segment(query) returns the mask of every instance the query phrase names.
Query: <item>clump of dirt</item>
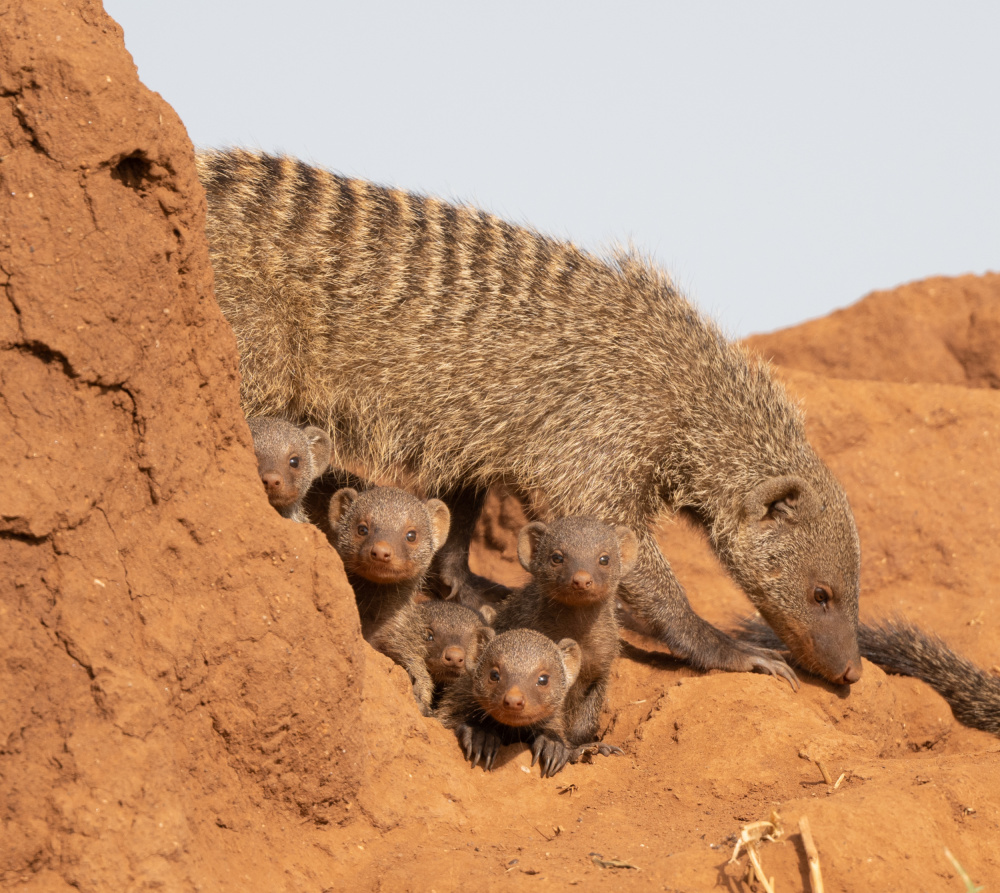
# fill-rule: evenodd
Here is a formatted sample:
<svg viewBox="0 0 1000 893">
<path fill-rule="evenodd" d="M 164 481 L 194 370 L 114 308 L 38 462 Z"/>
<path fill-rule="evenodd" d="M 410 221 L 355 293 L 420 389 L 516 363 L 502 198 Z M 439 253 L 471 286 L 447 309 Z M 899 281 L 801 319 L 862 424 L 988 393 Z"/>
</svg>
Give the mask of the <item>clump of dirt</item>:
<svg viewBox="0 0 1000 893">
<path fill-rule="evenodd" d="M 0 490 L 0 655 L 0 886 L 45 890 L 234 889 L 517 889 L 580 883 L 594 889 L 750 890 L 730 858 L 739 828 L 779 811 L 785 836 L 760 848 L 765 867 L 781 890 L 807 889 L 808 870 L 797 821 L 809 817 L 828 890 L 889 889 L 962 890 L 946 846 L 980 884 L 1000 875 L 997 739 L 957 725 L 944 701 L 920 682 L 888 677 L 871 664 L 850 691 L 808 678 L 797 695 L 783 681 L 759 675 L 694 672 L 638 633 L 628 633 L 612 681 L 605 737 L 626 752 L 541 780 L 526 751 L 508 747 L 492 774 L 467 768 L 453 735 L 417 712 L 404 672 L 365 645 L 339 559 L 317 529 L 282 520 L 267 504 L 239 408 L 234 341 L 215 305 L 191 145 L 171 108 L 140 84 L 119 30 L 95 1 L 17 2 L 0 20 L 0 353 L 0 458 L 15 483 Z M 862 534 L 865 618 L 901 611 L 988 668 L 1000 644 L 996 599 L 1000 414 L 994 379 L 1000 348 L 988 335 L 998 312 L 997 276 L 921 283 L 870 298 L 847 312 L 754 342 L 786 365 L 781 373 L 807 412 L 812 440 L 848 488 Z M 698 529 L 666 517 L 658 534 L 697 610 L 721 625 L 750 610 L 719 568 Z M 515 584 L 522 578 L 511 545 L 522 516 L 512 497 L 494 493 L 476 548 L 476 566 Z M 906 347 L 873 364 L 872 338 L 909 325 Z"/>
</svg>

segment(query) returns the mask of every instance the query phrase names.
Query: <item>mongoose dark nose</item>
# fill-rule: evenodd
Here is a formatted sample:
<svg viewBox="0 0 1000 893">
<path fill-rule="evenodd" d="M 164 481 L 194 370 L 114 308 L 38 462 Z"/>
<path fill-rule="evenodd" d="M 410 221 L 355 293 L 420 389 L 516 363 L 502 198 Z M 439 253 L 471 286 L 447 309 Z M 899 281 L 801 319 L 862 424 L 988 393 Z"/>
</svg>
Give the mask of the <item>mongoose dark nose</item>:
<svg viewBox="0 0 1000 893">
<path fill-rule="evenodd" d="M 514 686 L 505 693 L 503 704 L 508 710 L 518 711 L 523 710 L 525 703 L 525 699 L 523 694 L 518 687 Z"/>
<path fill-rule="evenodd" d="M 840 680 L 842 684 L 852 684 L 856 682 L 861 678 L 862 672 L 860 661 L 856 662 L 850 661 Z"/>
<path fill-rule="evenodd" d="M 464 667 L 465 659 L 465 650 L 459 646 L 450 646 L 443 652 L 443 662 L 447 665 L 459 668 Z"/>
<path fill-rule="evenodd" d="M 268 492 L 280 490 L 283 482 L 281 475 L 271 472 L 260 475 L 265 488 Z"/>
<path fill-rule="evenodd" d="M 583 590 L 591 588 L 593 584 L 593 578 L 587 571 L 577 571 L 573 576 L 571 582 L 574 589 Z"/>
<path fill-rule="evenodd" d="M 372 558 L 378 561 L 387 562 L 391 560 L 392 556 L 392 550 L 389 544 L 384 541 L 379 541 L 372 546 L 371 553 Z"/>
</svg>

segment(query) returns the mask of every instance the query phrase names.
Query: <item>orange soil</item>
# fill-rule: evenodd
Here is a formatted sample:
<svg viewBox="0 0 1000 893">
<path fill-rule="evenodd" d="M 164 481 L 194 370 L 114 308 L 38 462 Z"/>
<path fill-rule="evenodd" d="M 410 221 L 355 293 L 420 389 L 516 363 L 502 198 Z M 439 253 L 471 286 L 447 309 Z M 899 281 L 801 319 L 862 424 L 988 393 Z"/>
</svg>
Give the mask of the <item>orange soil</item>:
<svg viewBox="0 0 1000 893">
<path fill-rule="evenodd" d="M 61 891 L 143 890 L 550 889 L 578 883 L 590 889 L 747 890 L 740 866 L 728 863 L 740 827 L 779 812 L 786 834 L 760 852 L 780 891 L 809 889 L 798 819 L 810 818 L 828 891 L 964 889 L 943 848 L 948 847 L 978 884 L 1000 879 L 1000 762 L 996 737 L 957 725 L 944 701 L 920 682 L 887 676 L 871 664 L 849 692 L 807 677 L 800 693 L 764 675 L 694 672 L 633 632 L 614 671 L 605 735 L 627 755 L 576 766 L 543 781 L 522 749 L 509 748 L 492 774 L 466 766 L 452 734 L 417 713 L 404 673 L 365 645 L 339 560 L 317 529 L 281 520 L 266 503 L 239 408 L 234 341 L 214 302 L 191 144 L 172 109 L 140 84 L 119 30 L 94 0 L 24 1 L 0 16 L 0 454 L 14 485 L 0 490 L 0 655 L 0 887 Z M 933 280 L 874 295 L 823 320 L 752 341 L 781 364 L 780 373 L 805 408 L 814 444 L 848 488 L 863 542 L 863 618 L 902 612 L 984 666 L 996 664 L 1000 630 L 992 582 L 999 574 L 1000 472 L 995 458 L 1000 431 L 1000 275 Z M 721 572 L 697 530 L 665 518 L 662 543 L 698 612 L 721 625 L 748 611 L 748 603 Z M 518 508 L 497 495 L 481 528 L 477 566 L 513 582 L 520 575 L 511 548 Z M 843 782 L 836 788 L 824 782 L 817 760 Z M 601 867 L 594 853 L 636 868 Z"/>
</svg>

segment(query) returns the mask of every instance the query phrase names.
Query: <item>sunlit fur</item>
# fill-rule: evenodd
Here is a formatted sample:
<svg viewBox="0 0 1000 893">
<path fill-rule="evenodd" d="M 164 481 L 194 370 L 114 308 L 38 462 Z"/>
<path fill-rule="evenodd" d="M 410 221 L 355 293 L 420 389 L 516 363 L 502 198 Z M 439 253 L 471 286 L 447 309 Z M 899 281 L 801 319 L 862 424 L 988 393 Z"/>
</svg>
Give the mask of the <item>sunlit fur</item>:
<svg viewBox="0 0 1000 893">
<path fill-rule="evenodd" d="M 765 652 L 734 643 L 695 615 L 648 529 L 663 507 L 690 508 L 704 523 L 721 559 L 768 617 L 809 623 L 802 604 L 805 563 L 845 569 L 845 624 L 856 614 L 858 550 L 855 526 L 842 489 L 808 445 L 800 413 L 765 367 L 698 313 L 660 269 L 634 254 L 620 252 L 605 260 L 482 211 L 334 175 L 296 160 L 237 150 L 199 155 L 198 166 L 208 199 L 208 234 L 219 302 L 239 341 L 243 407 L 249 415 L 279 415 L 318 425 L 332 434 L 334 465 L 365 468 L 376 477 L 403 465 L 430 494 L 503 483 L 536 498 L 531 510 L 542 519 L 580 513 L 630 527 L 640 539 L 639 560 L 622 593 L 673 651 L 700 667 L 775 669 Z M 791 533 L 778 548 L 762 544 L 745 516 L 744 497 L 769 476 L 799 474 L 829 509 L 806 546 Z M 765 551 L 781 564 L 777 574 Z"/>
</svg>

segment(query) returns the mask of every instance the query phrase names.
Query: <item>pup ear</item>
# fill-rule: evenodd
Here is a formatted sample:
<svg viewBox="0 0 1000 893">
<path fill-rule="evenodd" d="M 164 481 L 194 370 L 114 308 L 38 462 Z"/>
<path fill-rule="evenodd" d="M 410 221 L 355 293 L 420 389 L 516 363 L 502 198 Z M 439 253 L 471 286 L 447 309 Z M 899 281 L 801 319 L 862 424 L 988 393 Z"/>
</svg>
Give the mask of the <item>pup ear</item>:
<svg viewBox="0 0 1000 893">
<path fill-rule="evenodd" d="M 494 638 L 495 634 L 494 630 L 490 627 L 483 627 L 477 629 L 474 643 L 471 654 L 467 654 L 467 665 L 470 664 L 474 665 L 478 660 L 479 655 L 487 643 Z"/>
<path fill-rule="evenodd" d="M 638 557 L 638 539 L 630 528 L 623 526 L 617 526 L 615 530 L 619 543 L 620 572 L 623 577 L 633 569 Z"/>
<path fill-rule="evenodd" d="M 347 487 L 336 491 L 331 498 L 329 506 L 328 515 L 330 526 L 335 529 L 339 526 L 340 520 L 345 516 L 356 499 L 358 495 L 357 491 L 353 488 Z"/>
<path fill-rule="evenodd" d="M 435 552 L 443 545 L 449 533 L 451 516 L 448 508 L 444 502 L 438 499 L 429 499 L 424 503 L 430 516 L 432 548 Z"/>
<path fill-rule="evenodd" d="M 496 610 L 492 605 L 484 604 L 478 610 L 478 612 L 484 621 L 488 626 L 492 627 L 495 622 L 496 616 Z"/>
<path fill-rule="evenodd" d="M 547 530 L 547 526 L 541 522 L 532 522 L 523 527 L 519 533 L 517 551 L 519 560 L 523 568 L 530 572 L 533 558 L 537 551 L 539 542 L 541 538 Z"/>
<path fill-rule="evenodd" d="M 304 428 L 304 433 L 308 440 L 310 453 L 312 458 L 316 476 L 320 475 L 329 467 L 332 450 L 332 441 L 326 431 L 314 426 Z"/>
</svg>

